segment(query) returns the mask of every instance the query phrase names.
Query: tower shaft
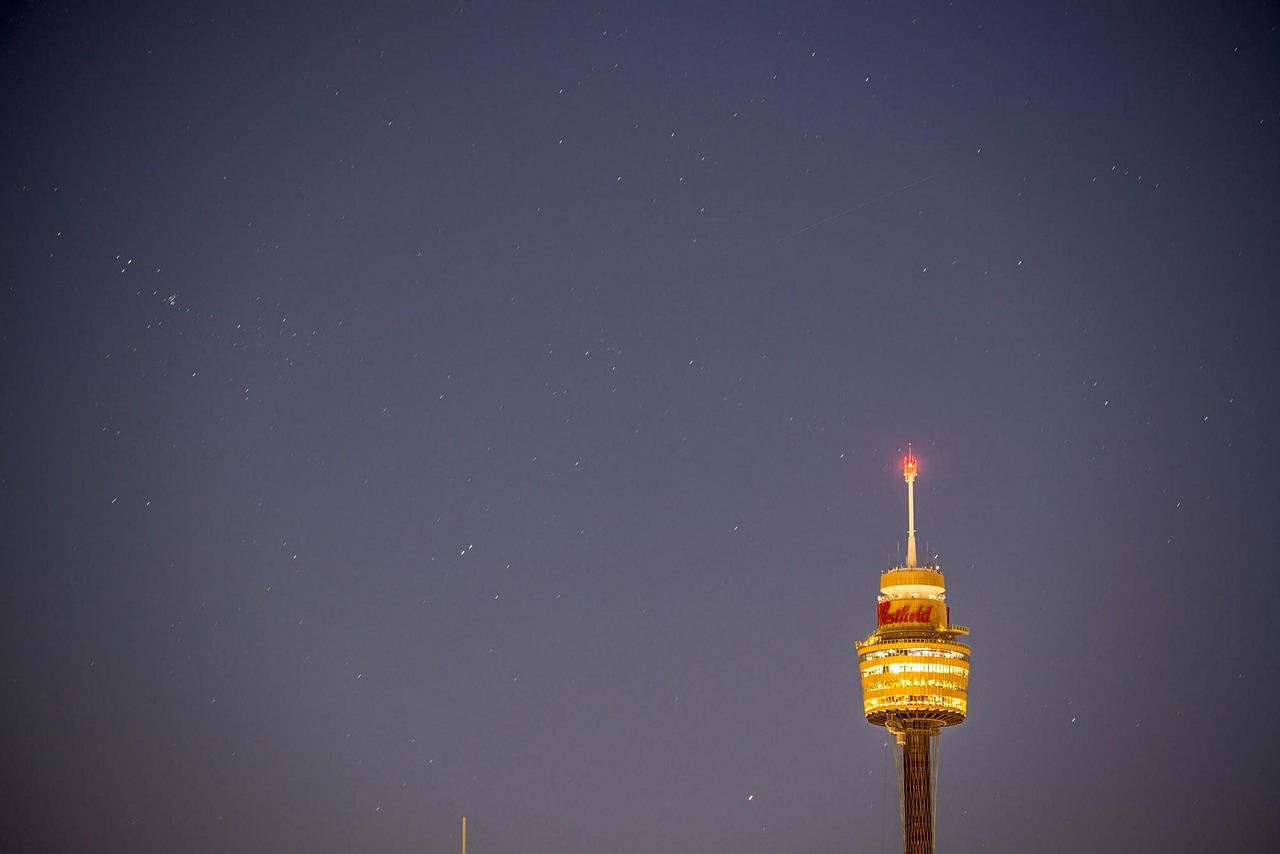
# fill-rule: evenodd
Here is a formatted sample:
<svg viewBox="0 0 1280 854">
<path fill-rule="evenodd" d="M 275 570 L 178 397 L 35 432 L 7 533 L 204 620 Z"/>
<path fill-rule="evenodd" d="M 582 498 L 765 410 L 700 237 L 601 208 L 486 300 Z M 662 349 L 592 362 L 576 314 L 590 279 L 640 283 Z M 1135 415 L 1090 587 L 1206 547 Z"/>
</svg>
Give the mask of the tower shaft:
<svg viewBox="0 0 1280 854">
<path fill-rule="evenodd" d="M 901 799 L 904 841 L 904 854 L 934 854 L 934 818 L 933 811 L 936 789 L 936 757 L 933 750 L 938 733 L 937 728 L 910 722 L 898 737 L 901 757 Z"/>
</svg>

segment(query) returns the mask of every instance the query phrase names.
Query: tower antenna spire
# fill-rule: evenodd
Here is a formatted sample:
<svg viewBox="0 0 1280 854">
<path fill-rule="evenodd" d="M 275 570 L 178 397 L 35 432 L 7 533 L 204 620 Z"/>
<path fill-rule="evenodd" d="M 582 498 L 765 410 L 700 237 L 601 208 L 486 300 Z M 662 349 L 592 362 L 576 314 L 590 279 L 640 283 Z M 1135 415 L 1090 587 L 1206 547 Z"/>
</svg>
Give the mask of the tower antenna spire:
<svg viewBox="0 0 1280 854">
<path fill-rule="evenodd" d="M 912 453 L 909 442 L 907 455 L 904 459 L 903 468 L 904 479 L 908 487 L 908 532 L 906 568 L 917 568 L 917 555 L 914 519 L 914 482 L 918 469 L 917 462 Z"/>
</svg>

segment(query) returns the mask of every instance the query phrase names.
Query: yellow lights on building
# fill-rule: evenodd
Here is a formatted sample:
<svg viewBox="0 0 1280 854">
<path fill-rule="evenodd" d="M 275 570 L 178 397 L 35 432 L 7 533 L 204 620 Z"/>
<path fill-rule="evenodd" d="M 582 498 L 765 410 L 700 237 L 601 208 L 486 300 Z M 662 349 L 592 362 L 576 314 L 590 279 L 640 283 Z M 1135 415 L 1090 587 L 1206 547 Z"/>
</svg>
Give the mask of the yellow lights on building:
<svg viewBox="0 0 1280 854">
<path fill-rule="evenodd" d="M 866 642 L 858 644 L 860 676 L 863 690 L 864 711 L 869 723 L 883 726 L 890 715 L 901 717 L 915 715 L 925 716 L 940 725 L 952 725 L 962 722 L 967 712 L 967 695 L 969 671 L 969 647 L 953 640 L 945 629 L 939 632 L 927 627 L 923 630 L 934 637 L 925 640 L 916 633 L 909 639 L 884 637 L 875 632 Z"/>
<path fill-rule="evenodd" d="M 945 675 L 960 678 L 967 678 L 967 668 L 960 666 L 911 663 L 892 663 L 862 668 L 861 674 L 864 679 L 882 675 L 905 676 L 924 674 Z"/>
</svg>

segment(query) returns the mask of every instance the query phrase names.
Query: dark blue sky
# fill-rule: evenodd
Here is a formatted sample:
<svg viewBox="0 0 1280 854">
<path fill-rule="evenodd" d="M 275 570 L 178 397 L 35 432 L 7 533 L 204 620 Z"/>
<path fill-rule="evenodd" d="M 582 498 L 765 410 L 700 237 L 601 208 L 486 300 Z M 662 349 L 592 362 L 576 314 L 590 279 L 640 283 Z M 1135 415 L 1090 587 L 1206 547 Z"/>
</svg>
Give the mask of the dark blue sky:
<svg viewBox="0 0 1280 854">
<path fill-rule="evenodd" d="M 886 852 L 901 848 L 885 735 L 862 720 L 853 644 L 872 630 L 878 579 L 905 537 L 901 452 L 912 442 L 921 460 L 917 527 L 943 564 L 954 619 L 973 628 L 970 720 L 942 735 L 938 822 L 940 851 L 1273 851 L 1280 753 L 1267 716 L 1280 702 L 1273 657 L 1280 361 L 1272 293 L 1280 271 L 1280 15 L 1273 4 L 954 4 L 363 4 L 29 4 L 6 11 L 0 53 L 2 468 L 0 822 L 7 851 L 450 852 L 468 815 L 470 852 Z"/>
</svg>

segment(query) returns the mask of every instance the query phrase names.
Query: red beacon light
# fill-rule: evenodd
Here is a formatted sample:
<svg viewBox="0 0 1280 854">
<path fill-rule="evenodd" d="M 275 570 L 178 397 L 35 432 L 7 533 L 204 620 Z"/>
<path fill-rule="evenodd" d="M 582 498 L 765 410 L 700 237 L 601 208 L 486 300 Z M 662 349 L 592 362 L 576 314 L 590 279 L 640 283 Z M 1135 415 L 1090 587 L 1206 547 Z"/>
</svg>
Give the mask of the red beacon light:
<svg viewBox="0 0 1280 854">
<path fill-rule="evenodd" d="M 917 461 L 913 456 L 909 455 L 904 458 L 903 469 L 904 476 L 915 476 L 918 472 L 918 466 Z"/>
</svg>

